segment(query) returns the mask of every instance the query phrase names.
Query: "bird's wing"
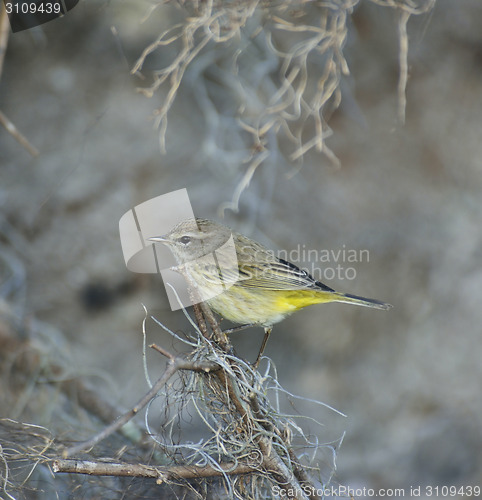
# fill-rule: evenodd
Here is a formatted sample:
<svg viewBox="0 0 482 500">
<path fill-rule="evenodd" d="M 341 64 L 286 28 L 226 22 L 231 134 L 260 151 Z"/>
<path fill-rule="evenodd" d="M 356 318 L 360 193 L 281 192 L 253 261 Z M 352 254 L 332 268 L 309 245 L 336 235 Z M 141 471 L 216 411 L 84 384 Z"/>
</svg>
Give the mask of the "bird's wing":
<svg viewBox="0 0 482 500">
<path fill-rule="evenodd" d="M 228 254 L 219 255 L 220 259 L 215 262 L 211 259 L 195 260 L 199 270 L 206 281 L 218 284 L 220 283 L 249 288 L 255 288 L 267 290 L 300 290 L 307 289 L 334 292 L 334 290 L 313 278 L 308 272 L 285 260 L 278 258 L 261 244 L 251 241 L 247 244 L 242 236 L 234 234 L 235 238 L 237 259 Z M 259 261 L 264 262 L 261 266 Z"/>
<path fill-rule="evenodd" d="M 240 278 L 236 285 L 239 286 L 253 288 L 259 288 L 267 290 L 289 290 L 316 289 L 330 292 L 334 292 L 334 290 L 320 282 L 315 280 L 308 272 L 299 268 L 295 265 L 282 259 L 275 259 L 261 267 L 257 264 L 249 262 L 239 262 L 239 272 Z"/>
</svg>

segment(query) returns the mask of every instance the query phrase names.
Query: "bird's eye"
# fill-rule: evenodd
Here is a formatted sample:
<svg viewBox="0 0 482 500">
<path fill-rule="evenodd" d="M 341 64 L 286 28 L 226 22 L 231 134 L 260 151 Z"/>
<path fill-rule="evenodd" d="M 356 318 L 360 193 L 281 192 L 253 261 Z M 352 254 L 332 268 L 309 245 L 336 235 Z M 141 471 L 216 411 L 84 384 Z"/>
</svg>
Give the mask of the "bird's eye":
<svg viewBox="0 0 482 500">
<path fill-rule="evenodd" d="M 191 242 L 191 237 L 187 236 L 182 236 L 178 241 L 183 244 L 186 245 Z"/>
</svg>

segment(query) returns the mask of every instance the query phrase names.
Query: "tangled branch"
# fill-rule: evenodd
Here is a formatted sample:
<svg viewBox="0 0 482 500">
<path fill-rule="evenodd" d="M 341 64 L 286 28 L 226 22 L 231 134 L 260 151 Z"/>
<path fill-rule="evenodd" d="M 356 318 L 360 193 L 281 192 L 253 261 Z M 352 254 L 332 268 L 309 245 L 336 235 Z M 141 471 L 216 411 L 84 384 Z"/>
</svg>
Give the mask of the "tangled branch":
<svg viewBox="0 0 482 500">
<path fill-rule="evenodd" d="M 282 414 L 277 406 L 272 405 L 269 393 L 275 392 L 277 400 L 284 391 L 270 374 L 271 366 L 269 360 L 266 372 L 262 375 L 249 364 L 233 354 L 229 341 L 217 342 L 223 335 L 213 317 L 205 307 L 197 307 L 196 316 L 201 319 L 202 328 L 197 328 L 194 336 L 183 340 L 191 348 L 187 354 L 176 356 L 157 345 L 150 346 L 169 359 L 166 370 L 144 397 L 129 411 L 88 441 L 74 446 L 64 451 L 64 459 L 57 459 L 53 464 L 54 471 L 101 475 L 117 475 L 155 478 L 159 482 L 175 484 L 188 479 L 219 478 L 229 498 L 257 499 L 269 497 L 275 485 L 285 491 L 288 498 L 305 499 L 319 499 L 316 486 L 329 482 L 321 480 L 320 465 L 316 460 L 317 450 L 328 446 L 334 450 L 334 445 L 321 445 L 304 434 L 294 417 Z M 147 407 L 145 422 L 151 438 L 170 461 L 169 465 L 143 464 L 130 464 L 108 461 L 65 460 L 88 450 L 120 428 L 144 407 Z M 208 430 L 208 437 L 197 443 L 183 442 L 178 432 L 183 416 L 187 411 L 198 416 Z M 160 397 L 164 417 L 159 432 L 152 430 L 149 421 L 152 401 Z M 311 461 L 302 449 L 311 450 Z"/>
<path fill-rule="evenodd" d="M 150 98 L 157 90 L 165 89 L 162 106 L 156 110 L 161 149 L 165 153 L 168 116 L 181 86 L 191 87 L 205 123 L 205 134 L 199 156 L 211 161 L 215 154 L 217 164 L 224 161 L 232 170 L 247 165 L 230 201 L 220 208 L 237 211 L 241 194 L 247 188 L 257 169 L 272 156 L 281 153 L 290 161 L 300 163 L 310 150 L 325 154 L 335 166 L 340 162 L 325 142 L 332 132 L 326 120 L 341 103 L 340 82 L 350 72 L 344 53 L 344 47 L 348 31 L 347 22 L 359 0 L 291 0 L 283 2 L 265 2 L 258 0 L 240 0 L 236 1 L 210 0 L 205 2 L 195 1 L 177 2 L 184 20 L 165 30 L 143 52 L 132 70 L 133 74 L 141 72 L 147 58 L 160 49 L 173 51 L 174 57 L 169 64 L 153 72 L 153 84 L 139 90 Z M 398 89 L 400 122 L 404 122 L 406 101 L 405 93 L 408 77 L 408 39 L 406 28 L 409 17 L 427 12 L 433 8 L 435 0 L 371 0 L 379 5 L 392 8 L 399 12 L 399 58 L 400 72 Z M 220 88 L 224 92 L 228 107 L 220 104 Z M 218 82 L 214 91 L 212 81 Z"/>
</svg>

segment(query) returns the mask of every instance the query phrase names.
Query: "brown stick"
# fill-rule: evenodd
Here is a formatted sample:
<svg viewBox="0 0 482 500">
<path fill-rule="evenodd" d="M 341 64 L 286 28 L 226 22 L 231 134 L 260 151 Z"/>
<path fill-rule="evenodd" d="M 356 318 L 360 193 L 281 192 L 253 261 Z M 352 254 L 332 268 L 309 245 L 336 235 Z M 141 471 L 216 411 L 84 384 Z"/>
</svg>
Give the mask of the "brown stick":
<svg viewBox="0 0 482 500">
<path fill-rule="evenodd" d="M 227 336 L 221 329 L 212 311 L 206 303 L 202 302 L 201 301 L 200 306 L 204 316 L 206 318 L 210 325 L 214 334 L 214 337 L 216 341 L 221 347 L 225 352 L 229 353 L 232 349 L 231 345 Z"/>
<path fill-rule="evenodd" d="M 295 477 L 300 484 L 303 490 L 311 500 L 319 500 L 321 497 L 315 492 L 317 491 L 313 484 L 311 483 L 307 474 L 303 467 L 299 465 L 298 458 L 290 445 L 283 439 L 282 434 L 278 428 L 262 413 L 256 394 L 254 392 L 250 394 L 250 404 L 257 422 L 265 429 L 269 432 L 273 433 L 280 437 L 284 442 L 289 455 L 292 469 Z M 281 460 L 281 459 L 278 455 L 278 459 Z"/>
<path fill-rule="evenodd" d="M 314 487 L 308 482 L 302 485 L 298 479 L 296 474 L 287 466 L 278 454 L 273 448 L 270 440 L 266 436 L 260 435 L 255 438 L 263 458 L 263 469 L 267 472 L 273 474 L 279 485 L 287 494 L 287 498 L 293 498 L 297 500 L 308 500 L 308 498 L 320 498 L 317 496 L 313 496 L 303 489 L 307 487 L 309 492 L 314 491 Z M 239 398 L 234 386 L 233 380 L 229 376 L 224 370 L 218 370 L 217 375 L 223 387 L 225 387 L 231 400 L 246 426 L 255 425 L 257 422 L 250 413 L 249 408 Z M 256 394 L 254 392 L 251 397 L 251 406 L 261 417 L 261 413 Z M 273 426 L 271 422 L 265 419 L 265 425 L 261 426 L 266 430 L 280 434 L 279 430 Z M 294 468 L 296 472 L 296 465 L 293 464 Z"/>
<path fill-rule="evenodd" d="M 104 476 L 141 477 L 155 478 L 159 484 L 170 480 L 214 477 L 218 477 L 225 474 L 230 475 L 246 474 L 260 472 L 256 468 L 242 464 L 236 464 L 232 462 L 220 463 L 218 469 L 211 466 L 160 466 L 156 467 L 142 464 L 110 463 L 87 461 L 58 459 L 53 462 L 52 466 L 53 472 L 87 474 L 91 475 Z"/>
<path fill-rule="evenodd" d="M 36 157 L 40 154 L 37 148 L 30 144 L 28 140 L 16 127 L 8 118 L 7 116 L 0 111 L 0 124 L 3 125 L 8 132 L 34 157 Z"/>
<path fill-rule="evenodd" d="M 206 322 L 203 315 L 202 311 L 198 303 L 194 303 L 193 306 L 194 311 L 196 320 L 200 330 L 203 336 L 208 339 L 210 338 L 210 335 L 208 331 Z"/>
<path fill-rule="evenodd" d="M 2 75 L 4 60 L 7 48 L 10 29 L 8 17 L 4 3 L 0 2 L 0 80 Z M 8 118 L 7 116 L 0 111 L 0 123 L 33 157 L 39 156 L 39 152 L 17 128 Z"/>
<path fill-rule="evenodd" d="M 155 344 L 151 344 L 149 347 L 159 352 L 170 359 L 171 362 L 175 362 L 177 364 L 178 370 L 186 370 L 198 372 L 202 372 L 209 373 L 209 372 L 219 370 L 220 366 L 215 362 L 207 361 L 194 361 L 188 360 L 179 356 L 179 357 L 174 356 L 163 348 Z"/>
<path fill-rule="evenodd" d="M 4 3 L 2 2 L 0 5 L 0 80 L 2 73 L 4 60 L 8 43 L 10 29 L 8 17 Z"/>
<path fill-rule="evenodd" d="M 308 500 L 306 488 L 303 488 L 290 468 L 284 463 L 272 446 L 270 441 L 265 437 L 260 437 L 258 440 L 258 444 L 263 456 L 263 467 L 265 471 L 271 473 L 276 479 L 281 489 L 283 489 L 286 493 L 287 498 L 293 498 L 297 500 Z"/>
</svg>

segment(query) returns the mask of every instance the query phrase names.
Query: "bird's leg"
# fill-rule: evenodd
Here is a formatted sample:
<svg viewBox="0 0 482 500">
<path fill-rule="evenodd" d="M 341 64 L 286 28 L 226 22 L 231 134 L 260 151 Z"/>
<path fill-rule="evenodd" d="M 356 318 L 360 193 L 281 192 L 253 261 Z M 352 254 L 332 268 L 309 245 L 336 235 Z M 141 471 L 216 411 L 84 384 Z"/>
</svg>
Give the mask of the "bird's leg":
<svg viewBox="0 0 482 500">
<path fill-rule="evenodd" d="M 245 324 L 236 327 L 225 330 L 223 330 L 223 333 L 228 334 L 234 333 L 251 327 L 258 326 L 255 324 Z"/>
<path fill-rule="evenodd" d="M 259 364 L 267 343 L 272 330 L 272 327 L 265 327 L 265 335 L 257 358 L 256 361 L 253 366 L 256 371 L 257 369 Z"/>
</svg>

